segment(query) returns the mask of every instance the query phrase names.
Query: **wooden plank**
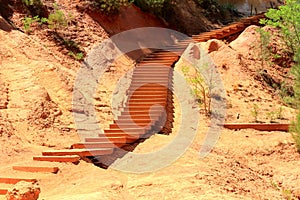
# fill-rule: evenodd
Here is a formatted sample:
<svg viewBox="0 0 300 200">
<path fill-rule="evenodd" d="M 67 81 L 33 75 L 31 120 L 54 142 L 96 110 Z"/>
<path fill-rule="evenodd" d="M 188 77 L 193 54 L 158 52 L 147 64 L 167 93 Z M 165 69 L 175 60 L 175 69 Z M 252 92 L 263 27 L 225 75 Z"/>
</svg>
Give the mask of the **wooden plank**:
<svg viewBox="0 0 300 200">
<path fill-rule="evenodd" d="M 151 112 L 147 110 L 148 111 L 144 110 L 140 110 L 142 111 L 125 111 L 121 112 L 121 115 L 139 115 L 154 116 L 158 116 L 162 115 L 162 111 L 153 111 Z"/>
<path fill-rule="evenodd" d="M 261 131 L 288 131 L 290 125 L 288 124 L 280 124 L 272 123 L 268 124 L 254 123 L 243 123 L 245 124 L 239 123 L 227 123 L 223 125 L 225 127 L 223 128 L 232 129 L 253 129 Z"/>
<path fill-rule="evenodd" d="M 169 80 L 167 79 L 158 80 L 154 80 L 150 78 L 149 80 L 143 79 L 132 79 L 132 84 L 141 84 L 141 86 L 142 86 L 149 83 L 150 85 L 151 83 L 158 84 L 168 84 L 169 82 Z M 165 89 L 167 88 L 162 88 Z"/>
<path fill-rule="evenodd" d="M 37 179 L 33 179 L 19 178 L 0 178 L 0 183 L 11 184 L 15 184 L 21 181 L 29 182 L 33 182 L 33 183 L 37 182 Z"/>
<path fill-rule="evenodd" d="M 106 133 L 118 133 L 122 132 L 135 133 L 145 132 L 146 130 L 146 129 L 142 127 L 140 128 L 125 128 L 125 125 L 124 128 L 123 128 L 107 129 L 103 131 Z"/>
<path fill-rule="evenodd" d="M 140 128 L 138 127 L 143 128 L 148 130 L 152 127 L 150 126 L 140 126 L 133 124 L 110 124 L 110 129 L 116 129 L 122 127 L 126 128 L 124 129 L 131 128 Z"/>
<path fill-rule="evenodd" d="M 155 58 L 151 57 L 146 57 L 141 60 L 142 61 L 151 61 L 155 60 L 160 61 L 175 61 L 179 58 L 165 57 L 153 57 Z"/>
<path fill-rule="evenodd" d="M 112 133 L 98 134 L 98 138 L 99 136 L 100 138 L 103 137 L 123 137 L 127 138 L 128 136 L 136 138 L 139 138 L 142 134 L 143 136 L 144 132 L 142 133 L 129 133 L 121 132 L 121 131 L 117 133 Z"/>
<path fill-rule="evenodd" d="M 56 174 L 59 170 L 59 168 L 57 167 L 42 167 L 26 166 L 13 166 L 13 169 L 18 171 L 33 172 L 47 172 Z"/>
<path fill-rule="evenodd" d="M 0 189 L 0 195 L 6 195 L 8 191 L 8 189 Z"/>
<path fill-rule="evenodd" d="M 104 142 L 119 143 L 126 143 L 126 137 L 105 137 L 107 138 L 100 137 L 102 138 L 98 137 L 94 137 L 96 138 L 85 138 L 85 142 Z"/>
<path fill-rule="evenodd" d="M 102 155 L 112 154 L 113 152 L 113 148 L 103 148 L 99 149 L 79 149 L 61 150 L 53 150 L 43 151 L 42 154 L 44 156 L 60 156 L 73 155 L 77 155 L 83 157 L 89 156 Z"/>
<path fill-rule="evenodd" d="M 80 156 L 76 155 L 71 155 L 69 156 L 37 156 L 33 157 L 33 160 L 38 161 L 57 162 L 65 162 L 78 163 L 80 159 Z"/>
<path fill-rule="evenodd" d="M 125 143 L 126 145 L 126 140 L 124 140 L 124 143 L 120 143 L 104 142 L 86 142 L 73 144 L 72 147 L 74 149 L 84 149 L 89 148 L 87 149 L 100 148 L 115 148 L 119 147 L 124 146 Z"/>
<path fill-rule="evenodd" d="M 156 98 L 158 99 L 149 97 L 148 98 L 142 99 L 130 98 L 130 100 L 128 101 L 133 102 L 147 102 L 147 103 L 151 102 L 162 103 L 167 101 L 167 99 L 165 98 Z"/>
</svg>

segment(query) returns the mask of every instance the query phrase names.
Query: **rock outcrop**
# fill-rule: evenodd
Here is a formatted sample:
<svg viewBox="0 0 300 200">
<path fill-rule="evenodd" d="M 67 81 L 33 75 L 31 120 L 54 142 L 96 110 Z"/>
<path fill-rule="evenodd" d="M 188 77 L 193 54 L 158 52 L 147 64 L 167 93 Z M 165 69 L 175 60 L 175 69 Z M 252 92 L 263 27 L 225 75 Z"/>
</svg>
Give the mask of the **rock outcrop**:
<svg viewBox="0 0 300 200">
<path fill-rule="evenodd" d="M 40 188 L 37 183 L 31 183 L 23 181 L 16 183 L 7 193 L 6 196 L 7 200 L 37 200 L 41 191 Z"/>
</svg>

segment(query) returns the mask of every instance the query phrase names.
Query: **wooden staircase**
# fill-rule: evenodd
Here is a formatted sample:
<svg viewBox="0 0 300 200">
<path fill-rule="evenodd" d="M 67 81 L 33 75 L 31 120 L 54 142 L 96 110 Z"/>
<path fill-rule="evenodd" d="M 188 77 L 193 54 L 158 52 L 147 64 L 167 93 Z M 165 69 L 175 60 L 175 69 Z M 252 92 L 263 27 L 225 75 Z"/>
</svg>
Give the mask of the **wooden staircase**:
<svg viewBox="0 0 300 200">
<path fill-rule="evenodd" d="M 146 139 L 152 134 L 159 132 L 165 134 L 171 133 L 173 118 L 173 102 L 172 87 L 173 67 L 190 42 L 204 42 L 210 39 L 223 39 L 235 34 L 242 32 L 246 27 L 252 24 L 258 24 L 259 19 L 265 18 L 262 14 L 247 18 L 220 29 L 195 35 L 191 39 L 180 41 L 164 50 L 158 50 L 144 57 L 136 66 L 133 72 L 132 81 L 129 90 L 128 99 L 125 107 L 120 116 L 105 130 L 103 134 L 99 134 L 98 137 L 86 138 L 81 142 L 74 144 L 68 149 L 43 151 L 41 156 L 32 157 L 34 161 L 53 162 L 65 162 L 78 163 L 81 158 L 90 157 L 94 157 L 114 154 L 115 148 L 121 148 L 131 143 L 137 142 L 141 138 Z M 59 167 L 31 166 L 14 166 L 13 169 L 29 172 L 56 173 L 59 171 Z M 9 185 L 22 181 L 36 182 L 38 179 L 10 178 L 0 178 L 0 184 Z M 0 195 L 5 195 L 7 191 L 6 187 L 0 185 Z"/>
</svg>

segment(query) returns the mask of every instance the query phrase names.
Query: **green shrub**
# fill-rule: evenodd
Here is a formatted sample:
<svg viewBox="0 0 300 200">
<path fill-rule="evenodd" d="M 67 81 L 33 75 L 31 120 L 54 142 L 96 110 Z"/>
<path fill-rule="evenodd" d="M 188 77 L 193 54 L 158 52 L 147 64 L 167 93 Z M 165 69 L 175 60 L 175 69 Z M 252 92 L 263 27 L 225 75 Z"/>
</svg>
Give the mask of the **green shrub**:
<svg viewBox="0 0 300 200">
<path fill-rule="evenodd" d="M 291 70 L 294 76 L 294 104 L 298 106 L 298 113 L 296 121 L 293 124 L 291 128 L 292 135 L 296 143 L 297 149 L 300 154 L 300 0 L 286 0 L 286 5 L 280 6 L 278 10 L 274 9 L 269 9 L 267 13 L 265 14 L 268 19 L 261 20 L 261 24 L 269 25 L 278 28 L 281 37 L 286 46 L 286 50 L 291 52 L 294 57 L 294 64 Z"/>
<path fill-rule="evenodd" d="M 32 18 L 30 17 L 25 17 L 23 20 L 24 29 L 26 33 L 28 33 L 32 32 L 31 25 L 34 23 L 38 23 L 40 24 L 47 23 L 48 20 L 45 18 L 39 18 L 39 16 L 36 16 Z"/>
<path fill-rule="evenodd" d="M 205 115 L 208 116 L 211 114 L 211 104 L 210 91 L 205 82 L 200 72 L 200 71 L 195 68 L 192 70 L 191 70 L 187 67 L 182 67 L 182 71 L 186 80 L 191 86 L 191 91 L 193 95 L 196 99 L 199 106 L 203 105 L 204 107 Z"/>
<path fill-rule="evenodd" d="M 265 65 L 272 65 L 271 61 L 270 63 L 270 58 L 272 57 L 272 53 L 269 45 L 270 43 L 270 39 L 271 35 L 270 32 L 267 31 L 261 28 L 257 28 L 256 31 L 257 32 L 259 33 L 260 37 L 259 43 L 257 49 L 258 47 L 257 56 L 258 58 L 261 62 L 261 70 L 264 69 Z"/>
<path fill-rule="evenodd" d="M 85 55 L 81 52 L 79 53 L 75 53 L 71 51 L 68 53 L 68 55 L 73 57 L 74 59 L 79 60 L 83 60 L 84 56 Z"/>
<path fill-rule="evenodd" d="M 256 104 L 253 105 L 253 111 L 252 109 L 251 113 L 254 118 L 255 123 L 256 122 L 259 122 L 258 118 L 259 114 L 259 106 Z"/>
<path fill-rule="evenodd" d="M 23 20 L 24 29 L 26 33 L 28 33 L 32 32 L 31 27 L 32 23 L 36 22 L 35 21 L 33 18 L 29 17 L 25 17 Z"/>
<path fill-rule="evenodd" d="M 297 118 L 295 122 L 293 122 L 291 128 L 290 126 L 290 131 L 294 140 L 296 144 L 297 151 L 300 153 L 300 111 L 297 116 Z"/>
<path fill-rule="evenodd" d="M 48 18 L 48 26 L 50 29 L 54 29 L 56 32 L 59 28 L 60 29 L 67 26 L 68 24 L 68 20 L 66 16 L 63 11 L 59 9 L 57 4 L 54 4 L 54 13 L 51 13 Z"/>
<path fill-rule="evenodd" d="M 269 9 L 268 12 L 264 15 L 266 15 L 267 19 L 263 19 L 259 22 L 265 25 L 268 25 L 279 28 L 280 32 L 280 34 L 289 50 L 294 54 L 296 53 L 300 43 L 300 0 L 286 0 L 286 5 L 282 6 L 279 6 L 279 9 Z"/>
</svg>

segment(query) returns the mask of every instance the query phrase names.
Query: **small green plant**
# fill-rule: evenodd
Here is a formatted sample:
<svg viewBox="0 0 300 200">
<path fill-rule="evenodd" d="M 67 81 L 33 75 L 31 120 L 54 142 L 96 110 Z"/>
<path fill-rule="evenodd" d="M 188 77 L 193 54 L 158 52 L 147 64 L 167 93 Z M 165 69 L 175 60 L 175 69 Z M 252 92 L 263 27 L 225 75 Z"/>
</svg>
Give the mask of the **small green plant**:
<svg viewBox="0 0 300 200">
<path fill-rule="evenodd" d="M 287 189 L 283 189 L 282 192 L 286 199 L 288 200 L 292 200 L 292 195 L 293 197 L 291 190 Z"/>
<path fill-rule="evenodd" d="M 256 122 L 259 122 L 258 119 L 259 112 L 259 108 L 257 104 L 254 104 L 253 107 L 253 111 L 252 109 L 251 113 L 254 118 L 255 123 Z"/>
<path fill-rule="evenodd" d="M 57 33 L 57 30 L 67 26 L 68 24 L 68 20 L 66 16 L 63 11 L 59 9 L 57 4 L 55 2 L 54 7 L 54 13 L 51 13 L 48 18 L 48 27 L 51 29 L 55 30 Z"/>
<path fill-rule="evenodd" d="M 191 84 L 192 92 L 192 93 L 195 97 L 199 105 L 204 105 L 204 110 L 206 115 L 209 116 L 211 111 L 211 107 L 210 109 L 211 102 L 209 89 L 205 84 L 205 82 L 200 72 L 196 69 L 193 70 L 195 71 L 191 71 L 188 67 L 182 67 L 182 71 L 187 81 Z"/>
<path fill-rule="evenodd" d="M 24 29 L 26 33 L 28 33 L 32 32 L 31 27 L 32 23 L 35 22 L 33 18 L 29 17 L 25 17 L 23 20 Z"/>
<path fill-rule="evenodd" d="M 33 23 L 35 23 L 42 24 L 47 23 L 48 20 L 45 18 L 39 18 L 39 16 L 36 16 L 32 18 L 30 17 L 25 17 L 23 20 L 24 29 L 26 33 L 28 33 L 32 32 L 32 31 L 31 27 Z"/>
<path fill-rule="evenodd" d="M 257 57 L 260 59 L 261 63 L 261 69 L 264 69 L 265 67 L 265 65 L 271 65 L 270 58 L 272 55 L 272 53 L 270 49 L 269 42 L 270 44 L 270 39 L 271 35 L 270 32 L 266 31 L 265 30 L 261 28 L 257 28 L 256 30 L 259 34 L 260 38 L 258 46 L 259 51 L 257 51 L 258 53 Z"/>
<path fill-rule="evenodd" d="M 283 107 L 281 106 L 276 113 L 277 119 L 284 119 L 283 113 L 284 111 Z"/>
<path fill-rule="evenodd" d="M 85 55 L 81 52 L 79 53 L 75 53 L 71 51 L 67 54 L 73 57 L 74 59 L 79 60 L 83 60 L 84 56 Z"/>
<path fill-rule="evenodd" d="M 291 190 L 282 188 L 279 186 L 280 185 L 275 182 L 273 180 L 271 183 L 274 188 L 278 191 L 281 191 L 285 198 L 285 199 L 290 200 L 294 199 L 293 198 L 293 195 Z"/>
<path fill-rule="evenodd" d="M 272 186 L 278 191 L 282 190 L 281 189 L 279 185 L 274 181 L 271 181 Z"/>
<path fill-rule="evenodd" d="M 270 123 L 274 123 L 276 118 L 276 112 L 275 111 L 271 111 L 267 113 L 267 118 L 269 118 Z"/>
</svg>

